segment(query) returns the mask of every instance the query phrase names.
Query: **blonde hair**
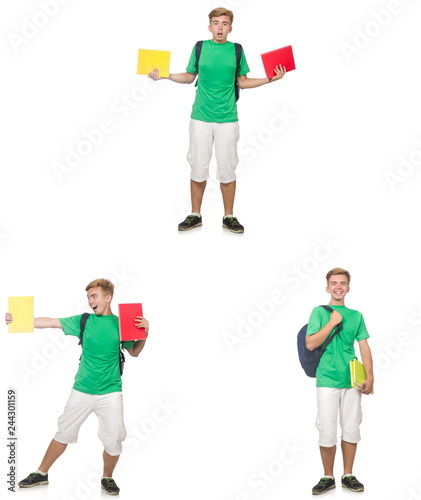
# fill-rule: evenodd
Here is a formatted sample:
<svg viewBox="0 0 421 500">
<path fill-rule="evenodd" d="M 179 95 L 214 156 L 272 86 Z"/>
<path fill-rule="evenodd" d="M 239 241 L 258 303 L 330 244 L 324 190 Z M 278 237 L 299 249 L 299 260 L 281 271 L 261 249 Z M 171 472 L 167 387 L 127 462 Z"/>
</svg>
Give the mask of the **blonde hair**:
<svg viewBox="0 0 421 500">
<path fill-rule="evenodd" d="M 220 7 L 212 10 L 209 14 L 209 21 L 211 24 L 212 18 L 216 18 L 222 16 L 228 16 L 230 20 L 230 24 L 232 25 L 234 16 L 232 11 L 222 7 Z"/>
<path fill-rule="evenodd" d="M 87 291 L 92 288 L 101 287 L 102 291 L 103 291 L 104 295 L 111 295 L 111 297 L 113 297 L 114 289 L 114 285 L 109 280 L 103 279 L 96 279 L 88 284 L 85 290 L 86 291 Z"/>
<path fill-rule="evenodd" d="M 351 277 L 349 272 L 348 271 L 341 268 L 334 268 L 328 272 L 326 276 L 327 284 L 329 284 L 329 280 L 331 276 L 336 275 L 345 275 L 348 279 L 348 285 L 350 282 Z"/>
</svg>

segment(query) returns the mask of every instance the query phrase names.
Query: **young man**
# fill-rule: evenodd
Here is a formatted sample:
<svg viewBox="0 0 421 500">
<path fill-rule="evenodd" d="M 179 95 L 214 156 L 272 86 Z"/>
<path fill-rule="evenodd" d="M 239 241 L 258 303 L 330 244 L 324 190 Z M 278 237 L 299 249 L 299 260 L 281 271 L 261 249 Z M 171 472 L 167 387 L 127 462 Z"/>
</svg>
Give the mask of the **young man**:
<svg viewBox="0 0 421 500">
<path fill-rule="evenodd" d="M 338 413 L 342 432 L 341 441 L 344 469 L 341 482 L 343 486 L 355 492 L 364 491 L 364 486 L 357 480 L 352 471 L 358 442 L 360 438 L 359 426 L 362 418 L 361 403 L 361 394 L 371 394 L 374 382 L 372 356 L 367 340 L 369 337 L 362 314 L 356 310 L 348 309 L 344 304 L 345 297 L 350 290 L 350 273 L 342 268 L 335 268 L 327 273 L 327 290 L 331 298 L 329 305 L 333 310 L 332 314 L 321 307 L 316 307 L 311 314 L 307 329 L 306 346 L 311 351 L 320 346 L 342 321 L 342 330 L 334 338 L 321 358 L 316 374 L 318 412 L 316 426 L 319 431 L 319 446 L 325 474 L 311 492 L 315 495 L 322 494 L 336 486 L 333 471 L 336 450 Z M 351 382 L 349 362 L 355 358 L 354 343 L 357 340 L 367 377 L 361 390 L 352 387 Z"/>
<path fill-rule="evenodd" d="M 189 131 L 190 143 L 187 159 L 191 167 L 191 193 L 192 213 L 177 227 L 182 232 L 202 225 L 201 206 L 209 171 L 213 144 L 215 144 L 215 153 L 217 164 L 217 178 L 220 183 L 224 206 L 223 226 L 236 233 L 244 233 L 244 228 L 233 214 L 233 210 L 236 187 L 236 177 L 235 170 L 238 163 L 237 144 L 239 137 L 238 119 L 235 92 L 235 80 L 241 89 L 254 88 L 281 79 L 285 73 L 285 68 L 275 68 L 276 76 L 271 79 L 264 78 L 256 79 L 246 78 L 249 70 L 245 56 L 242 49 L 238 76 L 235 44 L 227 41 L 228 34 L 232 32 L 233 12 L 224 8 L 216 8 L 209 13 L 209 30 L 212 34 L 212 39 L 204 41 L 202 47 L 198 64 L 196 57 L 196 51 L 194 47 L 185 73 L 169 74 L 169 79 L 178 83 L 192 83 L 198 73 L 198 82 L 196 96 L 193 106 Z M 155 80 L 160 80 L 159 70 L 155 69 L 148 76 Z"/>
<path fill-rule="evenodd" d="M 115 286 L 109 280 L 99 279 L 88 284 L 86 288 L 89 305 L 94 313 L 89 315 L 83 335 L 82 356 L 71 393 L 63 413 L 59 419 L 58 431 L 51 442 L 37 471 L 31 474 L 19 483 L 19 487 L 26 488 L 48 483 L 48 470 L 65 450 L 68 444 L 77 442 L 79 429 L 88 416 L 93 412 L 99 417 L 99 428 L 98 435 L 104 447 L 103 457 L 104 465 L 101 487 L 110 495 L 117 495 L 119 490 L 112 475 L 122 450 L 122 442 L 126 436 L 123 417 L 122 384 L 119 365 L 120 346 L 118 318 L 111 313 L 111 303 Z M 42 317 L 34 319 L 34 328 L 61 328 L 65 335 L 72 335 L 80 338 L 80 325 L 81 315 L 56 319 Z M 144 347 L 146 340 L 123 342 L 123 346 L 132 356 L 137 357 Z M 144 328 L 147 336 L 150 324 L 144 317 L 133 318 L 137 327 Z M 14 320 L 10 313 L 6 313 L 6 324 L 10 323 Z"/>
</svg>

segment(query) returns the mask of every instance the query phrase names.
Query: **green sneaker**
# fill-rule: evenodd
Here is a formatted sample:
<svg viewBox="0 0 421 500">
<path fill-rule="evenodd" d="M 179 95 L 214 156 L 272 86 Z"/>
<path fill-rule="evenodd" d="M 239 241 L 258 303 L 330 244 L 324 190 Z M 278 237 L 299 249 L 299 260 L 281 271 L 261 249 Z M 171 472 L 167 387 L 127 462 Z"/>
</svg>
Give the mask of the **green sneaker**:
<svg viewBox="0 0 421 500">
<path fill-rule="evenodd" d="M 35 472 L 30 474 L 29 475 L 29 476 L 18 483 L 19 487 L 25 488 L 29 488 L 35 486 L 48 484 L 48 474 L 44 476 L 44 475 Z"/>
<path fill-rule="evenodd" d="M 349 489 L 354 492 L 363 492 L 364 490 L 364 485 L 357 480 L 355 476 L 351 475 L 353 476 L 347 476 L 342 478 L 341 483 L 342 481 L 342 487 L 348 488 Z"/>
<path fill-rule="evenodd" d="M 335 480 L 330 478 L 323 477 L 321 479 L 317 485 L 312 488 L 312 494 L 314 495 L 318 495 L 326 493 L 327 491 L 335 488 L 336 487 Z"/>
<path fill-rule="evenodd" d="M 244 228 L 239 222 L 236 217 L 224 217 L 222 222 L 224 223 L 222 224 L 224 228 L 228 228 L 231 232 L 238 233 L 244 233 Z"/>
<path fill-rule="evenodd" d="M 118 495 L 120 490 L 113 479 L 111 478 L 102 478 L 101 481 L 101 488 L 104 489 L 107 494 L 112 495 Z"/>
<path fill-rule="evenodd" d="M 185 220 L 178 225 L 178 230 L 181 231 L 185 231 L 190 230 L 196 227 L 202 226 L 202 217 L 200 216 L 192 215 L 188 215 Z"/>
</svg>

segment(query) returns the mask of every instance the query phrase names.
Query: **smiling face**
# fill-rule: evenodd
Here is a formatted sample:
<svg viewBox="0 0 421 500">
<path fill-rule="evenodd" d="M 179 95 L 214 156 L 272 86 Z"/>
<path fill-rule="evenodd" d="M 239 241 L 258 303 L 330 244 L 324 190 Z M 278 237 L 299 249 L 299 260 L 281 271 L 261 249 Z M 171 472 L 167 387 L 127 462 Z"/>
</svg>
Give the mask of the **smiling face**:
<svg viewBox="0 0 421 500">
<path fill-rule="evenodd" d="M 99 287 L 91 288 L 87 291 L 88 302 L 93 311 L 97 316 L 106 315 L 111 315 L 111 308 L 110 304 L 112 299 L 112 295 L 105 295 L 101 287 L 97 286 Z"/>
<path fill-rule="evenodd" d="M 328 285 L 325 290 L 331 295 L 330 305 L 344 305 L 345 296 L 350 290 L 349 283 L 348 279 L 346 275 L 332 275 L 328 281 Z"/>
<path fill-rule="evenodd" d="M 225 15 L 220 15 L 222 16 L 212 18 L 208 29 L 212 34 L 213 42 L 218 43 L 226 43 L 228 34 L 232 31 L 232 28 L 229 16 Z"/>
</svg>

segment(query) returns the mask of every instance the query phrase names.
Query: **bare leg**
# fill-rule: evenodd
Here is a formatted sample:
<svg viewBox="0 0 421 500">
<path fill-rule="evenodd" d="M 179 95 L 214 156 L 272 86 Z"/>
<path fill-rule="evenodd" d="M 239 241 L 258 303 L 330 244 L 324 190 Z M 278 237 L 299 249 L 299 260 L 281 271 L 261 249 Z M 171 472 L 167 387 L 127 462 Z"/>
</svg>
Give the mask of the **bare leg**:
<svg viewBox="0 0 421 500">
<path fill-rule="evenodd" d="M 324 474 L 328 476 L 334 476 L 333 472 L 334 462 L 336 451 L 336 445 L 332 447 L 324 447 L 320 446 L 320 451 L 323 465 L 324 469 Z"/>
<path fill-rule="evenodd" d="M 51 442 L 39 467 L 39 470 L 44 473 L 48 473 L 49 469 L 54 463 L 63 453 L 67 447 L 67 444 L 63 444 L 53 439 Z"/>
<path fill-rule="evenodd" d="M 233 210 L 236 188 L 236 181 L 228 183 L 220 183 L 220 187 L 222 194 L 224 206 L 224 216 L 228 215 L 233 214 Z"/>
<path fill-rule="evenodd" d="M 200 214 L 201 207 L 204 193 L 206 186 L 206 181 L 198 182 L 191 180 L 191 196 L 192 208 L 192 212 Z"/>
<path fill-rule="evenodd" d="M 104 449 L 103 456 L 104 464 L 103 477 L 112 477 L 112 475 L 119 458 L 119 456 L 120 455 L 114 456 L 109 455 Z"/>
<path fill-rule="evenodd" d="M 342 440 L 341 445 L 343 457 L 344 469 L 344 474 L 352 474 L 353 465 L 356 453 L 357 443 L 350 443 Z"/>
</svg>

